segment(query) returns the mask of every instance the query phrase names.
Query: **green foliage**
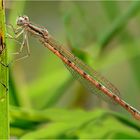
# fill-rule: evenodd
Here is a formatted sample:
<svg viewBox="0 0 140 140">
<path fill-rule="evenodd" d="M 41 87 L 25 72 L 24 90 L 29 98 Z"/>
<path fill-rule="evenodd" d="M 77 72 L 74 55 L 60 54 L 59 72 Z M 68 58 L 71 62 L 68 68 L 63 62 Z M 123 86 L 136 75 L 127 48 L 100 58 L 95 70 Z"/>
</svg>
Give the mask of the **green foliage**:
<svg viewBox="0 0 140 140">
<path fill-rule="evenodd" d="M 78 83 L 74 81 L 69 73 L 58 58 L 39 43 L 31 36 L 29 36 L 30 40 L 29 41 L 31 52 L 31 57 L 25 60 L 15 63 L 10 66 L 10 109 L 11 137 L 15 137 L 19 139 L 37 139 L 41 138 L 46 139 L 94 139 L 105 139 L 140 138 L 140 127 L 139 122 L 134 123 L 134 118 L 126 119 L 125 111 L 120 109 L 122 107 L 108 104 L 106 104 L 101 100 L 96 98 L 84 90 Z M 84 1 L 80 2 L 62 2 L 40 1 L 18 1 L 12 2 L 11 9 L 15 9 L 10 11 L 9 11 L 7 19 L 8 23 L 15 23 L 16 17 L 23 14 L 27 14 L 31 20 L 40 26 L 44 26 L 48 29 L 49 33 L 53 35 L 59 42 L 67 47 L 77 56 L 92 67 L 105 72 L 108 71 L 105 77 L 107 77 L 116 83 L 121 91 L 121 97 L 124 97 L 126 101 L 130 101 L 135 107 L 140 108 L 139 97 L 139 86 L 140 82 L 139 65 L 140 50 L 139 47 L 140 43 L 139 38 L 139 26 L 140 18 L 139 11 L 140 7 L 139 2 L 121 2 L 117 1 L 99 2 L 88 2 Z M 14 52 L 18 50 L 20 45 L 12 40 L 8 40 L 8 48 L 9 52 Z M 107 107 L 118 113 L 114 113 L 106 111 Z M 105 108 L 101 110 L 92 109 L 97 107 Z"/>
<path fill-rule="evenodd" d="M 116 21 L 113 21 L 115 22 L 111 25 L 110 29 L 107 29 L 107 33 L 106 31 L 104 36 L 104 33 L 102 38 L 101 36 L 101 40 L 99 42 L 101 46 L 102 47 L 104 48 L 117 33 L 118 32 L 122 31 L 121 30 L 128 22 L 133 16 L 137 16 L 136 15 L 139 11 L 139 6 L 140 2 L 139 1 L 135 1 L 131 4 L 130 8 L 125 12 L 127 13 L 122 14 L 119 18 L 118 17 Z"/>
<path fill-rule="evenodd" d="M 106 138 L 115 138 L 139 138 L 140 136 L 139 132 L 140 128 L 139 126 L 133 123 L 131 123 L 127 120 L 121 117 L 116 115 L 109 112 L 106 112 L 102 110 L 90 111 L 89 112 L 81 110 L 68 110 L 55 108 L 51 108 L 43 111 L 36 111 L 23 109 L 19 108 L 11 107 L 11 113 L 12 121 L 11 125 L 15 131 L 11 131 L 11 132 L 13 136 L 15 132 L 19 137 L 22 136 L 21 139 L 37 139 L 41 138 L 46 139 L 52 139 L 50 138 L 57 139 L 63 139 L 67 138 L 72 139 L 86 139 L 101 138 L 99 139 Z M 16 127 L 21 130 L 16 131 Z"/>
</svg>

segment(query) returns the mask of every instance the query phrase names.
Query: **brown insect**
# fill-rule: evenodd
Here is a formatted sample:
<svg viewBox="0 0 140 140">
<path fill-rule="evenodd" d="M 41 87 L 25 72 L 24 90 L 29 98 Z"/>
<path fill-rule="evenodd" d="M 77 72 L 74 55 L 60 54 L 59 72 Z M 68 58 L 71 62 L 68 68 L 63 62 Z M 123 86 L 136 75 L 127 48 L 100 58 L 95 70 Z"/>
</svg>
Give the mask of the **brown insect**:
<svg viewBox="0 0 140 140">
<path fill-rule="evenodd" d="M 35 25 L 30 22 L 28 17 L 26 16 L 19 16 L 17 19 L 18 30 L 20 29 L 19 33 L 16 36 L 16 38 L 23 34 L 23 42 L 20 49 L 20 52 L 22 52 L 23 47 L 25 47 L 26 46 L 28 54 L 17 60 L 20 60 L 28 57 L 29 55 L 30 57 L 30 53 L 28 41 L 28 33 L 30 33 L 39 38 L 39 41 L 47 48 L 60 58 L 66 66 L 67 68 L 77 80 L 78 80 L 92 93 L 96 93 L 94 94 L 105 96 L 111 99 L 117 103 L 125 109 L 130 113 L 137 119 L 140 120 L 140 112 L 126 102 L 119 96 L 119 92 L 115 86 L 97 72 L 88 66 L 83 62 L 80 60 L 65 48 L 57 43 L 51 36 L 46 28 L 41 28 Z"/>
</svg>

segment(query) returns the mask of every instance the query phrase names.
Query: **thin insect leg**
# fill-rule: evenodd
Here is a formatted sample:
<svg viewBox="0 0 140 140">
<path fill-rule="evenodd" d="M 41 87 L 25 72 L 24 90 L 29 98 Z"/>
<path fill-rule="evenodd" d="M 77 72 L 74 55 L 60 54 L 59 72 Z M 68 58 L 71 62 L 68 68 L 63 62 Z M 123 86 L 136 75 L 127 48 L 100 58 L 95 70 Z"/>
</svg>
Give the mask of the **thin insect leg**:
<svg viewBox="0 0 140 140">
<path fill-rule="evenodd" d="M 22 33 L 23 35 L 24 29 L 20 30 L 14 37 L 12 35 L 8 34 L 7 35 L 10 39 L 17 39 Z M 17 41 L 18 40 L 16 40 L 16 41 Z"/>
<path fill-rule="evenodd" d="M 21 31 L 20 30 L 24 29 L 21 27 L 13 28 L 15 27 L 11 24 L 8 24 L 7 27 L 11 29 L 13 29 L 11 30 L 15 33 L 13 34 L 19 34 L 17 33 Z"/>
<path fill-rule="evenodd" d="M 14 39 L 17 43 L 21 45 L 21 43 L 18 39 L 17 41 L 17 37 L 14 37 L 8 33 L 7 34 L 7 38 L 12 39 Z M 19 36 L 18 35 L 18 37 L 19 37 Z"/>
<path fill-rule="evenodd" d="M 22 30 L 18 33 L 16 37 L 12 37 L 11 35 L 11 39 L 14 39 L 19 43 L 21 44 L 21 49 L 17 52 L 13 53 L 11 53 L 15 55 L 16 54 L 20 54 L 22 51 L 23 46 L 24 48 L 25 43 L 24 39 L 22 43 L 17 40 L 16 39 L 17 38 L 22 34 L 23 34 L 24 30 L 25 29 Z M 12 61 L 8 64 L 7 65 L 5 64 L 1 61 L 0 62 L 1 65 L 5 67 L 9 67 L 9 65 L 10 65 L 17 60 L 13 61 L 15 60 Z"/>
<path fill-rule="evenodd" d="M 26 42 L 27 46 L 26 44 L 28 56 L 30 56 L 30 49 L 29 45 L 28 36 L 26 32 Z"/>
<path fill-rule="evenodd" d="M 12 35 L 8 34 L 6 35 L 11 39 L 13 39 L 20 44 L 22 43 L 16 39 L 24 32 L 24 29 L 20 27 L 21 28 L 13 29 L 15 28 L 11 25 L 8 26 L 11 27 L 16 35 L 16 36 L 13 37 Z M 1 61 L 0 60 L 0 64 L 5 67 L 7 67 L 9 66 L 5 64 Z M 15 31 L 18 30 L 18 32 Z M 20 30 L 19 31 L 19 29 L 20 29 Z"/>
<path fill-rule="evenodd" d="M 17 40 L 18 37 L 24 33 L 24 29 L 22 29 L 22 31 L 21 29 L 19 33 L 18 31 L 18 35 L 17 33 L 15 37 L 14 35 L 14 37 L 9 34 L 7 34 L 11 40 L 12 39 L 13 39 L 21 45 L 21 48 L 23 48 L 24 44 L 25 44 L 23 40 L 22 44 L 21 42 Z M 11 53 L 14 54 L 20 54 L 21 50 L 20 48 L 20 51 L 15 53 Z M 11 62 L 10 61 L 10 63 L 11 63 Z M 12 61 L 12 63 L 13 63 L 13 62 Z"/>
<path fill-rule="evenodd" d="M 16 39 L 25 31 L 23 31 L 24 29 L 22 27 L 14 28 L 13 25 L 9 24 L 10 25 L 7 25 L 8 28 L 9 26 L 10 30 L 11 28 L 14 34 L 14 37 L 8 33 L 7 36 L 8 38 L 13 39 L 20 44 L 22 43 Z"/>
<path fill-rule="evenodd" d="M 17 55 L 21 53 L 22 53 L 23 48 L 26 47 L 27 47 L 27 55 L 12 61 L 8 64 L 7 67 L 13 63 L 15 62 L 26 58 L 29 57 L 30 53 L 28 41 L 27 35 L 27 31 L 26 33 L 24 29 L 22 29 L 22 31 L 21 29 L 19 33 L 18 31 L 18 35 L 17 33 L 15 37 L 14 35 L 14 37 L 8 34 L 8 36 L 12 39 L 16 40 L 20 45 L 21 43 L 21 46 L 18 52 L 13 53 L 11 54 Z M 17 40 L 17 38 L 21 35 L 23 34 L 23 36 L 24 34 L 22 43 Z M 1 62 L 3 66 L 5 66 L 7 65 L 5 65 Z M 13 29 L 14 31 L 14 28 Z"/>
<path fill-rule="evenodd" d="M 18 37 L 23 34 L 24 30 L 23 28 L 22 30 L 19 30 L 21 31 L 17 33 L 19 34 L 15 34 L 17 35 L 13 37 L 12 35 L 8 34 L 7 35 L 8 38 L 13 39 L 19 44 L 21 45 L 21 42 L 17 40 Z"/>
<path fill-rule="evenodd" d="M 28 40 L 27 32 L 25 32 L 22 45 L 21 46 L 19 51 L 13 54 L 18 54 L 22 53 L 24 47 L 28 48 L 27 49 L 27 54 L 26 55 L 21 57 L 21 58 L 16 59 L 14 62 L 25 59 L 26 58 L 30 56 L 30 52 Z"/>
<path fill-rule="evenodd" d="M 27 47 L 27 53 L 29 54 L 30 53 L 28 40 L 27 32 L 25 32 L 24 39 L 23 43 L 24 42 L 23 46 L 21 46 L 20 51 L 21 53 L 22 51 L 24 46 Z"/>
<path fill-rule="evenodd" d="M 21 53 L 25 45 L 26 40 L 25 39 L 25 34 L 23 37 L 23 42 L 22 40 L 21 46 L 19 50 L 19 51 L 12 53 L 12 54 L 16 55 Z"/>
</svg>

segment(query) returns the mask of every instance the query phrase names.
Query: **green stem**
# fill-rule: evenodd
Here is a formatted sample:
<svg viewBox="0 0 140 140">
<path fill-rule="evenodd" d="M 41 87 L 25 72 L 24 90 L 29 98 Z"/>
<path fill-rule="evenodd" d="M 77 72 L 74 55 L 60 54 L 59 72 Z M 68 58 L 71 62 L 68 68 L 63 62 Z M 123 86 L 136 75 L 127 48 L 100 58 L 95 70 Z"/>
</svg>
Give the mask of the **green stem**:
<svg viewBox="0 0 140 140">
<path fill-rule="evenodd" d="M 125 25 L 126 27 L 126 25 L 131 18 L 137 14 L 140 9 L 140 2 L 138 1 L 134 1 L 131 5 L 127 11 L 118 18 L 117 18 L 109 29 L 107 29 L 107 33 L 106 31 L 104 35 L 103 33 L 103 37 L 102 35 L 99 41 L 99 43 L 102 49 L 103 52 L 104 50 L 108 44 L 117 33 L 121 31 L 122 27 L 123 29 Z"/>
<path fill-rule="evenodd" d="M 9 124 L 8 111 L 9 113 L 8 108 L 9 101 L 8 94 L 8 90 L 7 92 L 6 87 L 8 87 L 8 68 L 0 64 L 0 81 L 2 84 L 0 86 L 0 139 L 8 139 L 9 137 Z M 1 49 L 2 50 L 3 47 L 5 49 L 2 51 L 1 51 L 0 58 L 1 58 L 0 61 L 4 64 L 8 63 L 7 62 L 7 52 L 5 38 L 5 14 L 3 4 L 3 0 L 0 0 L 0 47 Z"/>
</svg>

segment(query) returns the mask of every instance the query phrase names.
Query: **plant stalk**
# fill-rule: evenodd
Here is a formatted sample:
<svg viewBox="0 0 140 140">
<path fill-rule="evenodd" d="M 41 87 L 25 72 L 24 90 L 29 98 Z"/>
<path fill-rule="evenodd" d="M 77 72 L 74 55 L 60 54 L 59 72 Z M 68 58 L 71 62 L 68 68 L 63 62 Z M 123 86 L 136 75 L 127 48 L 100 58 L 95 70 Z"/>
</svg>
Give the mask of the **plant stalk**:
<svg viewBox="0 0 140 140">
<path fill-rule="evenodd" d="M 7 64 L 7 52 L 5 36 L 6 35 L 5 20 L 5 13 L 4 4 L 3 0 L 0 0 L 0 63 L 1 61 L 0 66 L 0 139 L 9 139 L 9 118 L 8 111 L 9 113 L 8 108 L 9 103 L 8 92 L 8 69 L 5 65 Z"/>
</svg>

